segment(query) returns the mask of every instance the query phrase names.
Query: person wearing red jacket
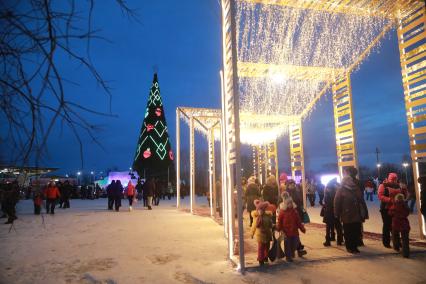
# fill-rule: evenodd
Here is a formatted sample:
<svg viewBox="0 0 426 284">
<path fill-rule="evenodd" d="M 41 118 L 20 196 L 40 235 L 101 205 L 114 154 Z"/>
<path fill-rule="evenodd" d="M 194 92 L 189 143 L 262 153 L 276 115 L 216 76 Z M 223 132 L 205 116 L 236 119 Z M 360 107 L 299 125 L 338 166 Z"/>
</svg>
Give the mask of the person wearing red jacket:
<svg viewBox="0 0 426 284">
<path fill-rule="evenodd" d="M 399 193 L 394 197 L 394 203 L 389 212 L 392 217 L 392 238 L 394 251 L 395 250 L 399 252 L 401 247 L 401 239 L 402 241 L 402 253 L 403 257 L 408 258 L 410 253 L 409 244 L 409 236 L 410 226 L 408 218 L 409 214 L 409 209 L 405 201 L 405 198 L 403 194 Z"/>
<path fill-rule="evenodd" d="M 129 211 L 132 211 L 132 207 L 135 193 L 135 187 L 129 179 L 129 181 L 127 187 L 127 195 L 129 202 Z"/>
<path fill-rule="evenodd" d="M 299 228 L 305 234 L 306 230 L 295 207 L 296 207 L 291 197 L 286 197 L 280 205 L 280 210 L 278 218 L 277 226 L 277 230 L 284 232 L 284 239 L 285 253 L 287 261 L 292 262 L 295 256 L 295 252 L 298 247 L 300 243 L 299 232 Z"/>
<path fill-rule="evenodd" d="M 54 211 L 57 199 L 60 197 L 60 193 L 58 188 L 54 182 L 52 182 L 54 181 L 50 182 L 44 192 L 46 199 L 46 209 L 47 213 L 54 214 Z"/>
<path fill-rule="evenodd" d="M 391 216 L 389 215 L 389 211 L 393 204 L 393 200 L 396 195 L 403 192 L 398 182 L 398 177 L 396 173 L 389 173 L 388 178 L 379 186 L 378 193 L 378 197 L 381 202 L 380 208 L 380 212 L 382 217 L 383 224 L 382 231 L 382 242 L 385 247 L 390 248 L 392 220 Z"/>
</svg>

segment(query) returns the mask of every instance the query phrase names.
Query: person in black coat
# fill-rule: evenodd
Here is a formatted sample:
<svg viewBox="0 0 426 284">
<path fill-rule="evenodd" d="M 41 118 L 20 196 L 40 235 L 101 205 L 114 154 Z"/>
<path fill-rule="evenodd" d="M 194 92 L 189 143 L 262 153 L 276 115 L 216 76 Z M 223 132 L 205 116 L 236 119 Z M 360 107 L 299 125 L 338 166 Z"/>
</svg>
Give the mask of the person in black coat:
<svg viewBox="0 0 426 284">
<path fill-rule="evenodd" d="M 116 182 L 115 180 L 112 180 L 111 184 L 108 185 L 106 191 L 107 191 L 108 205 L 108 210 L 113 210 L 114 200 L 114 190 Z"/>
<path fill-rule="evenodd" d="M 420 211 L 422 214 L 424 219 L 426 219 L 426 176 L 423 176 L 418 178 L 418 182 L 419 182 L 421 186 L 420 193 L 420 200 L 421 206 Z"/>
<path fill-rule="evenodd" d="M 139 178 L 136 186 L 137 196 L 137 200 L 141 200 L 143 196 L 143 185 L 140 178 Z M 145 199 L 144 202 L 144 206 L 146 206 L 145 203 Z"/>
<path fill-rule="evenodd" d="M 121 200 L 123 196 L 123 187 L 120 180 L 117 180 L 114 189 L 113 187 L 114 197 L 115 209 L 118 213 L 120 206 L 121 208 Z"/>
<path fill-rule="evenodd" d="M 72 193 L 72 187 L 69 181 L 67 179 L 62 186 L 61 189 L 61 199 L 63 203 L 62 209 L 70 208 L 70 197 Z"/>
<path fill-rule="evenodd" d="M 325 242 L 322 244 L 325 246 L 330 246 L 331 244 L 330 242 L 336 240 L 336 232 L 337 234 L 337 245 L 342 245 L 343 241 L 342 225 L 338 219 L 334 215 L 334 200 L 336 193 L 337 189 L 339 185 L 336 178 L 330 181 L 325 189 L 324 194 L 324 199 L 322 211 L 323 221 L 326 225 L 326 231 Z"/>
<path fill-rule="evenodd" d="M 253 218 L 251 213 L 256 210 L 256 207 L 254 203 L 255 200 L 260 198 L 260 190 L 258 184 L 255 183 L 256 178 L 253 176 L 248 179 L 248 181 L 247 188 L 245 192 L 245 197 L 247 212 L 249 213 L 250 221 L 250 226 L 251 228 L 253 222 Z"/>
<path fill-rule="evenodd" d="M 277 209 L 278 207 L 278 194 L 279 196 L 278 185 L 276 179 L 274 175 L 270 175 L 267 179 L 264 187 L 262 191 L 262 197 L 264 201 L 268 201 L 269 203 L 274 205 Z M 272 223 L 275 224 L 276 222 L 276 210 L 274 210 L 272 218 Z"/>
<path fill-rule="evenodd" d="M 145 184 L 144 189 L 144 193 L 146 190 L 147 200 L 148 210 L 152 210 L 152 205 L 153 197 L 155 193 L 156 189 L 156 186 L 154 178 L 150 177 L 152 178 L 148 178 Z"/>
</svg>

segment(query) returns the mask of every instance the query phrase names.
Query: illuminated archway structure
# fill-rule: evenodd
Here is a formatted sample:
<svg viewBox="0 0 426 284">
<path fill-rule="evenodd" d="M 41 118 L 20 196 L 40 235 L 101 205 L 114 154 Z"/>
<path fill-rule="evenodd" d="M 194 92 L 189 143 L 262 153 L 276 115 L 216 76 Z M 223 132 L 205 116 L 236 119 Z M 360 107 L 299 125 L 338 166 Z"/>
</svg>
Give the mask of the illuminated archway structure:
<svg viewBox="0 0 426 284">
<path fill-rule="evenodd" d="M 222 5 L 223 59 L 222 105 L 223 137 L 225 141 L 225 157 L 228 182 L 223 185 L 237 190 L 237 200 L 239 253 L 238 266 L 242 273 L 245 267 L 242 228 L 241 203 L 240 148 L 240 113 L 253 111 L 263 115 L 280 114 L 300 118 L 290 124 L 292 172 L 304 170 L 302 121 L 312 110 L 316 103 L 328 90 L 332 89 L 338 164 L 340 174 L 345 166 L 357 166 L 350 75 L 377 45 L 387 32 L 393 28 L 397 29 L 407 121 L 409 132 L 411 154 L 415 181 L 419 175 L 419 164 L 426 155 L 426 21 L 424 1 L 417 0 L 239 0 L 221 0 Z M 422 237 L 426 234 L 423 217 L 419 213 L 419 221 Z M 419 184 L 415 182 L 418 209 L 420 191 Z M 273 82 L 284 82 L 284 87 L 275 87 Z M 233 260 L 233 251 L 229 250 L 229 257 Z"/>
</svg>

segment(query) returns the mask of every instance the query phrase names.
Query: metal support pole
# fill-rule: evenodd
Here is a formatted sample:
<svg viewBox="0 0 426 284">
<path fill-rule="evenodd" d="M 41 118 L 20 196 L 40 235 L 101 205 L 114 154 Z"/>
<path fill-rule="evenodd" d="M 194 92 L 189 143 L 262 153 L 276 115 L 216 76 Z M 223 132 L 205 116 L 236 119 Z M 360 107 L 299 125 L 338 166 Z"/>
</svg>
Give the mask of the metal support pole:
<svg viewBox="0 0 426 284">
<path fill-rule="evenodd" d="M 228 211 L 226 199 L 226 190 L 225 190 L 227 182 L 227 151 L 226 134 L 225 136 L 226 128 L 225 130 L 226 118 L 225 106 L 224 101 L 225 101 L 224 84 L 224 75 L 223 71 L 220 71 L 221 85 L 221 99 L 222 103 L 221 132 L 221 193 L 222 213 L 222 217 L 224 228 L 224 235 L 228 240 L 228 251 L 230 246 L 229 242 L 228 225 L 228 216 L 227 218 Z"/>
<path fill-rule="evenodd" d="M 212 127 L 209 131 L 208 142 L 209 150 L 208 150 L 209 170 L 209 189 L 210 199 L 209 197 L 210 213 L 211 217 L 213 217 L 214 213 L 213 208 L 213 196 L 214 176 L 214 144 L 213 129 Z"/>
<path fill-rule="evenodd" d="M 180 206 L 180 190 L 181 190 L 180 186 L 181 182 L 180 169 L 180 111 L 178 107 L 176 110 L 176 195 L 177 198 L 176 203 L 176 207 L 179 208 Z"/>
<path fill-rule="evenodd" d="M 239 262 L 238 269 L 244 275 L 245 269 L 243 224 L 242 213 L 242 198 L 241 175 L 239 114 L 239 104 L 237 58 L 237 46 L 236 23 L 237 11 L 236 0 L 222 0 L 222 8 L 223 56 L 224 78 L 224 95 L 222 98 L 222 110 L 225 106 L 226 119 L 222 120 L 225 127 L 225 135 L 227 147 L 226 160 L 230 181 L 227 185 L 228 200 L 232 202 L 232 196 L 234 188 L 237 190 L 237 198 L 238 234 Z M 234 236 L 233 229 L 234 226 L 233 203 L 228 204 L 230 214 L 228 218 L 231 225 L 228 240 L 232 245 L 229 251 L 229 258 L 233 259 Z"/>
<path fill-rule="evenodd" d="M 194 119 L 192 116 L 190 119 L 190 212 L 193 213 L 193 211 L 195 204 L 195 160 L 194 131 Z"/>
<path fill-rule="evenodd" d="M 426 77 L 424 68 L 426 60 L 426 54 L 424 51 L 426 47 L 425 39 L 426 37 L 426 14 L 424 1 L 412 1 L 399 11 L 400 17 L 398 20 L 398 29 L 397 29 L 404 94 L 405 105 L 412 163 L 413 174 L 416 196 L 416 201 L 420 233 L 420 237 L 426 239 L 426 227 L 425 220 L 420 211 L 421 206 L 426 206 L 420 203 L 421 190 L 426 190 L 421 188 L 418 182 L 419 174 L 419 163 L 423 161 L 426 156 L 424 149 L 426 149 L 426 143 L 423 141 L 426 134 L 426 128 L 424 125 L 426 118 L 424 111 L 426 107 L 425 89 L 426 87 Z"/>
<path fill-rule="evenodd" d="M 291 167 L 292 175 L 295 180 L 297 173 L 300 173 L 301 177 L 301 181 L 303 196 L 303 205 L 306 210 L 306 191 L 305 176 L 304 159 L 303 140 L 302 123 L 301 119 L 290 124 L 289 128 L 290 148 L 290 155 Z"/>
</svg>

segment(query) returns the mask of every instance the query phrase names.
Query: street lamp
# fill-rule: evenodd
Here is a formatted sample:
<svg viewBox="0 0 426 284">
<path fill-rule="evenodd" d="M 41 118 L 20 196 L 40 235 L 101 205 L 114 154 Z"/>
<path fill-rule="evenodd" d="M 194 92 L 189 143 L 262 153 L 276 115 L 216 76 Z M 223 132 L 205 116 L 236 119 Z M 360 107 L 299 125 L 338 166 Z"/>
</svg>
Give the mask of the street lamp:
<svg viewBox="0 0 426 284">
<path fill-rule="evenodd" d="M 95 182 L 94 181 L 94 171 L 91 171 L 91 183 Z"/>
<path fill-rule="evenodd" d="M 377 165 L 378 176 L 379 181 L 380 179 L 380 172 L 381 164 L 379 163 L 377 163 L 376 167 Z"/>
<path fill-rule="evenodd" d="M 77 173 L 77 177 L 78 185 L 80 185 L 80 177 L 81 173 L 79 170 Z"/>
<path fill-rule="evenodd" d="M 405 171 L 406 183 L 408 187 L 408 178 L 407 169 L 409 165 L 409 164 L 405 162 L 401 165 L 404 167 Z"/>
</svg>

